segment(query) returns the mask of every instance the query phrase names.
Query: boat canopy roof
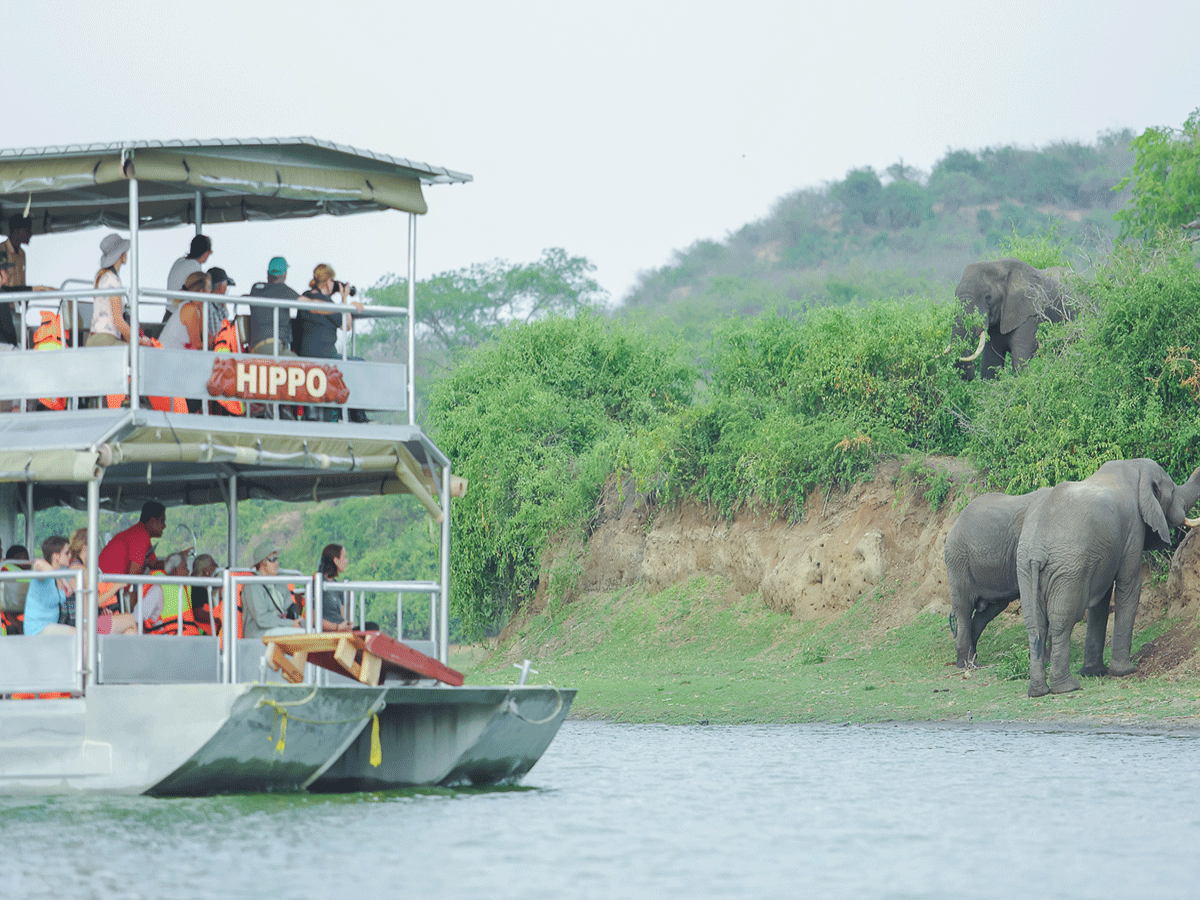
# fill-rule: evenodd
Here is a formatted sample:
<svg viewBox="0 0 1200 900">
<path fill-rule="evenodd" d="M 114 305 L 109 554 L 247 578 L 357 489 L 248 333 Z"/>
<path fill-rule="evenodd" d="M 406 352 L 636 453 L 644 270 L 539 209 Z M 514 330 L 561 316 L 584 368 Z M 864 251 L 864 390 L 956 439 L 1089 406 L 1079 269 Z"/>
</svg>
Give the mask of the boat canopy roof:
<svg viewBox="0 0 1200 900">
<path fill-rule="evenodd" d="M 163 228 L 196 222 L 196 206 L 200 207 L 202 224 L 310 217 L 325 214 L 342 215 L 390 209 L 423 215 L 427 210 L 421 186 L 429 184 L 470 182 L 472 176 L 416 161 L 380 154 L 309 137 L 230 140 L 143 141 L 0 150 L 0 218 L 22 213 L 30 203 L 34 234 L 57 233 L 97 227 L 129 229 L 129 178 L 138 179 L 139 228 Z"/>
<path fill-rule="evenodd" d="M 302 502 L 352 496 L 413 493 L 429 507 L 437 493 L 431 470 L 447 462 L 416 425 L 321 425 L 261 419 L 188 416 L 143 409 L 117 409 L 0 416 L 0 482 L 33 482 L 35 509 L 61 505 L 87 509 L 87 482 L 102 472 L 100 507 L 117 512 L 137 510 L 149 499 L 168 505 L 226 503 L 230 475 L 237 475 L 237 499 L 258 498 Z"/>
</svg>

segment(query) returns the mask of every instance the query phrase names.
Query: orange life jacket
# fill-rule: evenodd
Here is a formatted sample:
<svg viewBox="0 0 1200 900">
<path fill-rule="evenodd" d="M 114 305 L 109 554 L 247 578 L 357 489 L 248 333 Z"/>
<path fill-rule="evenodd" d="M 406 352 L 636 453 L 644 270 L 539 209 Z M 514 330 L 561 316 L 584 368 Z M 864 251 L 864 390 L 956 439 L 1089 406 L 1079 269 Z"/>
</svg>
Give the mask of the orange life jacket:
<svg viewBox="0 0 1200 900">
<path fill-rule="evenodd" d="M 214 352 L 240 352 L 241 348 L 235 323 L 226 317 L 222 322 L 214 341 Z M 236 400 L 218 400 L 219 405 L 234 416 L 242 416 L 244 412 L 243 404 Z"/>
<path fill-rule="evenodd" d="M 148 400 L 151 408 L 158 411 L 181 413 L 188 413 L 186 400 L 180 397 L 170 398 L 166 397 L 150 396 Z M 128 395 L 116 394 L 108 394 L 106 398 L 106 405 L 110 410 L 122 407 L 128 399 Z M 162 349 L 163 345 L 155 338 L 150 338 L 150 346 Z"/>
<path fill-rule="evenodd" d="M 34 332 L 32 339 L 32 346 L 34 350 L 64 349 L 63 339 L 70 340 L 69 331 L 64 335 L 59 315 L 55 312 L 47 311 L 41 311 L 42 322 Z M 56 410 L 66 409 L 67 397 L 57 398 L 38 398 L 41 404 L 49 409 Z"/>
</svg>

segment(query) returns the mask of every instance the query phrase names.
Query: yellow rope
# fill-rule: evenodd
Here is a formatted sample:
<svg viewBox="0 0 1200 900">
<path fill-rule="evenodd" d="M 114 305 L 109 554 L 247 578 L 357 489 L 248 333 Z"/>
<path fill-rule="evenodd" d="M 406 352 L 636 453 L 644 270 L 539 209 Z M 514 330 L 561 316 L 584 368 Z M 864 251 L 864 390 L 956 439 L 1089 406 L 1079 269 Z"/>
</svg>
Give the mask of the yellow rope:
<svg viewBox="0 0 1200 900">
<path fill-rule="evenodd" d="M 319 689 L 315 685 L 311 693 L 305 698 L 295 701 L 277 701 L 271 698 L 261 698 L 258 702 L 256 708 L 267 706 L 274 710 L 274 717 L 271 731 L 267 740 L 275 741 L 275 728 L 279 725 L 279 738 L 275 748 L 281 755 L 284 751 L 288 718 L 307 724 L 320 725 L 337 725 L 353 723 L 370 717 L 373 719 L 371 736 L 370 763 L 373 767 L 381 766 L 382 758 L 378 713 L 387 706 L 382 701 L 382 694 L 374 707 L 363 715 L 339 720 L 318 720 L 305 718 L 289 713 L 287 707 L 303 705 L 311 701 Z"/>
</svg>

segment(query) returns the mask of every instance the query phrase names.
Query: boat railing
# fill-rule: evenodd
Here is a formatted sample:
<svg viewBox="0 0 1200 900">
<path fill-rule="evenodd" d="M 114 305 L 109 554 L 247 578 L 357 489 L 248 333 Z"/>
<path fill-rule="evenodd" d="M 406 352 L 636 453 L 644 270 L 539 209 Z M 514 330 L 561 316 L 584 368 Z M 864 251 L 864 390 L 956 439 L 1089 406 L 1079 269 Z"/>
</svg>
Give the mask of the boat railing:
<svg viewBox="0 0 1200 900">
<path fill-rule="evenodd" d="M 401 413 L 409 408 L 411 367 L 407 362 L 365 362 L 356 355 L 356 329 L 349 329 L 337 359 L 298 357 L 290 352 L 291 335 L 278 335 L 277 316 L 270 314 L 274 339 L 263 352 L 232 353 L 139 346 L 133 355 L 128 344 L 87 348 L 84 335 L 91 327 L 90 305 L 99 297 L 132 297 L 130 287 L 114 288 L 5 293 L 0 302 L 14 304 L 18 312 L 20 351 L 36 350 L 30 339 L 37 326 L 28 322 L 29 313 L 41 311 L 58 313 L 60 348 L 44 349 L 0 370 L 0 398 L 20 401 L 62 397 L 62 408 L 77 408 L 82 397 L 128 396 L 133 406 L 143 397 L 181 398 L 200 402 L 199 414 L 210 415 L 210 401 L 247 401 L 242 414 L 251 414 L 250 402 L 279 417 L 279 405 L 288 400 L 307 407 L 342 407 L 341 420 L 348 421 L 350 409 Z M 248 342 L 246 316 L 239 307 L 330 312 L 330 302 L 187 292 L 144 288 L 137 292 L 137 315 L 132 317 L 144 333 L 158 335 L 160 311 L 168 301 L 200 301 L 205 309 L 200 318 L 203 345 L 207 348 L 210 337 L 208 308 L 221 303 L 238 325 L 242 342 Z M 356 321 L 407 317 L 407 309 L 366 304 L 361 312 L 345 304 L 333 304 L 337 313 L 345 313 Z M 216 376 L 219 360 L 233 361 L 237 375 Z M 307 388 L 339 380 L 345 389 L 344 396 L 336 385 L 316 396 Z M 313 381 L 298 381 L 314 367 L 335 367 Z M 225 383 L 226 393 L 214 393 L 214 386 Z M 58 355 L 70 351 L 70 358 Z"/>
<path fill-rule="evenodd" d="M 237 638 L 228 642 L 225 636 L 239 634 L 239 589 L 253 583 L 283 585 L 291 596 L 303 597 L 304 617 L 297 622 L 305 633 L 315 631 L 323 613 L 322 592 L 339 593 L 347 597 L 349 618 L 360 628 L 365 624 L 367 597 L 374 593 L 396 594 L 397 611 L 396 638 L 430 656 L 438 657 L 439 633 L 438 582 L 422 580 L 378 581 L 328 581 L 295 573 L 270 576 L 227 570 L 211 577 L 163 575 L 100 575 L 104 579 L 133 586 L 137 598 L 151 585 L 205 586 L 210 590 L 209 616 L 218 615 L 222 627 L 213 634 L 185 634 L 185 617 L 175 609 L 176 631 L 144 635 L 141 620 L 136 634 L 97 635 L 95 684 L 177 684 L 283 680 L 265 668 L 263 641 L 259 638 Z M 27 640 L 15 635 L 0 637 L 0 695 L 63 693 L 82 695 L 86 688 L 85 635 L 93 632 L 84 591 L 84 569 L 69 569 L 52 572 L 0 572 L 0 584 L 56 577 L 73 578 L 75 585 L 77 627 L 74 634 L 43 634 Z M 414 593 L 431 597 L 429 639 L 403 638 L 403 596 Z M 311 684 L 329 676 L 310 665 L 306 669 L 304 683 Z"/>
<path fill-rule="evenodd" d="M 80 696 L 84 689 L 84 629 L 76 627 L 74 634 L 40 634 L 27 640 L 12 639 L 8 636 L 0 637 L 0 694 L 67 693 Z M 73 581 L 78 623 L 84 615 L 84 569 L 71 568 L 43 572 L 32 570 L 18 572 L 0 571 L 0 583 L 66 578 Z"/>
<path fill-rule="evenodd" d="M 329 592 L 341 592 L 345 598 L 347 620 L 353 623 L 356 628 L 362 629 L 366 625 L 367 605 L 367 596 L 372 593 L 396 593 L 396 638 L 435 658 L 439 658 L 440 612 L 440 583 L 431 580 L 383 581 L 327 581 L 319 571 L 314 577 L 314 603 L 316 607 L 316 622 L 324 618 L 324 593 Z M 403 610 L 404 594 L 420 594 L 429 596 L 430 608 L 428 637 L 423 638 L 405 638 Z"/>
</svg>

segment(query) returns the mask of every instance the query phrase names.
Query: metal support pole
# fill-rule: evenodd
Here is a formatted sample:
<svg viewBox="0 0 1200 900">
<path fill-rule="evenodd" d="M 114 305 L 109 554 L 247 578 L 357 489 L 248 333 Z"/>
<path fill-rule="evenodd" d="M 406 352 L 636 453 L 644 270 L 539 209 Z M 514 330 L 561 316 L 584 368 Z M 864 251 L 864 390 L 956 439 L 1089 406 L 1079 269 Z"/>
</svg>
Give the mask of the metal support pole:
<svg viewBox="0 0 1200 900">
<path fill-rule="evenodd" d="M 87 653 L 87 660 L 84 685 L 85 693 L 90 686 L 95 684 L 98 664 L 98 643 L 99 637 L 96 627 L 98 612 L 98 597 L 99 514 L 99 498 L 100 478 L 93 478 L 87 484 L 87 526 L 88 532 L 86 570 L 88 574 L 85 608 L 83 615 L 77 618 L 77 628 L 81 630 L 85 629 Z"/>
<path fill-rule="evenodd" d="M 441 553 L 439 578 L 440 586 L 440 602 L 439 637 L 437 645 L 438 659 L 444 664 L 448 664 L 449 614 L 450 521 L 451 517 L 451 503 L 450 488 L 451 474 L 449 462 L 443 468 L 440 495 L 441 508 L 444 514 L 441 526 Z"/>
<path fill-rule="evenodd" d="M 140 398 L 140 351 L 139 270 L 139 206 L 138 183 L 136 177 L 130 177 L 129 182 L 129 215 L 130 237 L 129 263 L 130 337 L 130 409 L 139 410 Z"/>
<path fill-rule="evenodd" d="M 410 425 L 415 425 L 415 265 L 416 243 L 416 215 L 409 212 L 408 245 L 408 346 L 407 373 L 408 379 L 407 390 L 408 420 Z"/>
<path fill-rule="evenodd" d="M 227 511 L 227 553 L 228 567 L 233 569 L 237 564 L 238 534 L 238 477 L 236 473 L 230 476 L 228 480 L 229 492 Z"/>
<path fill-rule="evenodd" d="M 203 234 L 203 195 L 201 191 L 196 191 L 195 196 L 195 232 L 197 236 Z"/>
<path fill-rule="evenodd" d="M 30 555 L 31 560 L 37 558 L 34 548 L 35 537 L 34 490 L 34 481 L 27 481 L 25 487 L 25 545 Z"/>
</svg>

